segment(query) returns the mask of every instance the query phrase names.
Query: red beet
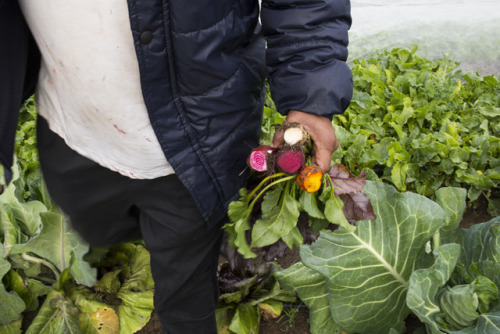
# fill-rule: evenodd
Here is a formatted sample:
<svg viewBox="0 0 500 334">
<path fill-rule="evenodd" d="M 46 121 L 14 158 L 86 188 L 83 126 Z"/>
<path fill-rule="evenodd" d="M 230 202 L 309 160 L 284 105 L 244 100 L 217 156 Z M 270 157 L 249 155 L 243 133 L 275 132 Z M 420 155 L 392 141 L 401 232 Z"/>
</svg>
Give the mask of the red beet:
<svg viewBox="0 0 500 334">
<path fill-rule="evenodd" d="M 270 146 L 260 146 L 254 149 L 253 149 L 249 156 L 248 163 L 248 164 L 253 170 L 261 172 L 267 171 L 268 167 L 267 163 L 267 159 L 268 155 L 272 154 L 276 149 Z"/>
<path fill-rule="evenodd" d="M 295 150 L 289 149 L 283 151 L 279 153 L 278 157 L 276 159 L 276 166 L 282 171 L 289 174 L 294 174 L 299 173 L 302 169 L 304 165 L 305 161 L 305 156 L 302 150 Z"/>
</svg>

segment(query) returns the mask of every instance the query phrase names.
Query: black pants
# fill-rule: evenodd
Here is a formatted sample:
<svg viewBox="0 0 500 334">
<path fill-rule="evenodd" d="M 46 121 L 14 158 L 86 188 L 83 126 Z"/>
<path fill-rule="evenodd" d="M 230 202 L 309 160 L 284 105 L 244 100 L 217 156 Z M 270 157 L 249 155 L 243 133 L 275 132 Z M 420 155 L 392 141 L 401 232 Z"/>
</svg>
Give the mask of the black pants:
<svg viewBox="0 0 500 334">
<path fill-rule="evenodd" d="M 71 226 L 78 231 L 84 239 L 92 245 L 108 245 L 129 240 L 144 239 L 151 256 L 151 266 L 155 287 L 155 308 L 160 318 L 164 333 L 173 334 L 205 333 L 216 334 L 215 310 L 218 298 L 218 287 L 216 274 L 221 235 L 220 224 L 212 228 L 207 227 L 188 192 L 176 176 L 172 175 L 150 180 L 134 180 L 109 170 L 78 154 L 67 146 L 63 140 L 49 129 L 46 121 L 39 117 L 38 126 L 38 148 L 43 175 L 52 198 L 70 218 Z"/>
</svg>

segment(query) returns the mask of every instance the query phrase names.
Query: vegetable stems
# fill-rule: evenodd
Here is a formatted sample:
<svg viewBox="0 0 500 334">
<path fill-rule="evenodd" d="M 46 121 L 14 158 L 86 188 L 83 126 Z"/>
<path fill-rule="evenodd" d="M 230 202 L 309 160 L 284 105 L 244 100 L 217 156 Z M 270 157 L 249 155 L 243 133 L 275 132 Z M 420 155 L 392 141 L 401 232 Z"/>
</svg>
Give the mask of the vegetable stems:
<svg viewBox="0 0 500 334">
<path fill-rule="evenodd" d="M 60 274 L 56 267 L 51 263 L 43 259 L 37 257 L 31 256 L 25 253 L 24 252 L 21 256 L 24 260 L 36 263 L 42 264 L 46 266 L 50 269 L 51 269 L 55 276 L 58 281 Z"/>
</svg>

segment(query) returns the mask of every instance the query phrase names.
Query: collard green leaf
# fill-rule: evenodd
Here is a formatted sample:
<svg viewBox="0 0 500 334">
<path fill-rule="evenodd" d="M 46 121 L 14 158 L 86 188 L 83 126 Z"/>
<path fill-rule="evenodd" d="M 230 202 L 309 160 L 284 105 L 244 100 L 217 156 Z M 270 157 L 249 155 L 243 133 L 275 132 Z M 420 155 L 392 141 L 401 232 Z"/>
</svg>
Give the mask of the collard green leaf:
<svg viewBox="0 0 500 334">
<path fill-rule="evenodd" d="M 479 304 L 479 300 L 472 284 L 468 284 L 464 285 L 459 285 L 452 287 L 445 287 L 439 294 L 438 299 L 440 308 L 444 314 L 444 320 L 450 325 L 451 329 L 457 330 L 471 326 L 480 315 L 477 311 Z"/>
<path fill-rule="evenodd" d="M 26 306 L 26 310 L 33 310 L 33 297 L 26 283 L 20 274 L 15 270 L 13 269 L 8 272 L 4 279 L 6 283 L 6 288 L 16 293 L 23 301 Z"/>
<path fill-rule="evenodd" d="M 451 332 L 454 334 L 471 334 L 500 333 L 500 310 L 496 310 L 498 311 L 480 315 L 480 316 L 477 320 L 476 325 L 466 328 L 462 330 Z"/>
<path fill-rule="evenodd" d="M 126 291 L 122 290 L 116 295 L 122 299 L 122 303 L 118 308 L 117 313 L 120 320 L 120 334 L 126 334 L 133 333 L 145 326 L 150 319 L 152 312 L 154 308 L 153 303 L 153 290 L 140 292 Z"/>
<path fill-rule="evenodd" d="M 500 275 L 498 275 L 498 271 L 500 260 L 500 217 L 496 217 L 489 221 L 474 225 L 467 229 L 462 229 L 458 230 L 454 233 L 447 235 L 443 238 L 442 242 L 455 242 L 461 245 L 461 252 L 459 264 L 464 271 L 461 275 L 464 282 L 471 283 L 479 274 L 492 280 L 496 285 L 500 285 Z"/>
<path fill-rule="evenodd" d="M 239 334 L 258 334 L 259 330 L 260 318 L 258 308 L 246 304 L 242 304 L 242 305 L 238 307 L 234 316 L 228 328 L 234 333 Z"/>
<path fill-rule="evenodd" d="M 2 247 L 3 257 L 5 257 L 9 255 L 12 248 L 15 245 L 20 241 L 21 237 L 21 232 L 20 228 L 16 222 L 11 210 L 9 206 L 1 204 L 0 207 L 0 234 L 2 235 L 3 239 Z"/>
<path fill-rule="evenodd" d="M 39 312 L 25 334 L 80 334 L 81 332 L 79 324 L 79 312 L 69 299 L 65 297 L 63 293 L 53 290 L 47 297 Z"/>
<path fill-rule="evenodd" d="M 19 318 L 19 319 L 7 324 L 0 324 L 0 333 L 5 334 L 22 334 L 22 318 Z"/>
<path fill-rule="evenodd" d="M 149 320 L 154 307 L 153 302 L 153 289 L 154 285 L 150 269 L 150 258 L 149 253 L 144 247 L 139 245 L 131 258 L 129 268 L 129 273 L 121 287 L 117 295 L 122 301 L 118 308 L 117 313 L 120 320 L 120 333 L 123 334 L 133 333 L 144 327 Z"/>
<path fill-rule="evenodd" d="M 41 214 L 43 225 L 42 230 L 34 237 L 25 243 L 12 246 L 11 254 L 31 252 L 47 260 L 57 267 L 61 272 L 68 267 L 70 271 L 77 283 L 91 286 L 95 284 L 97 272 L 95 268 L 91 268 L 89 264 L 83 260 L 83 256 L 88 252 L 89 247 L 69 225 L 61 214 L 52 212 L 45 212 Z"/>
<path fill-rule="evenodd" d="M 419 319 L 430 327 L 432 333 L 440 333 L 438 321 L 441 313 L 439 306 L 436 300 L 436 295 L 440 288 L 445 285 L 451 275 L 458 260 L 460 251 L 460 247 L 455 244 L 446 244 L 434 251 L 435 259 L 435 263 L 429 268 L 417 270 L 411 275 L 409 289 L 407 297 L 407 305 Z"/>
<path fill-rule="evenodd" d="M 462 220 L 466 207 L 466 199 L 467 193 L 466 189 L 453 187 L 443 187 L 436 191 L 436 202 L 442 207 L 445 212 L 446 216 L 446 225 L 441 229 L 441 233 L 449 231 L 455 231 L 459 225 Z"/>
<path fill-rule="evenodd" d="M 20 318 L 21 314 L 26 308 L 25 304 L 21 298 L 14 292 L 7 292 L 2 284 L 0 282 L 0 325 L 7 324 Z"/>
<path fill-rule="evenodd" d="M 367 182 L 364 191 L 370 199 L 377 217 L 376 221 L 359 221 L 355 232 L 349 232 L 342 228 L 334 232 L 322 233 L 316 242 L 310 246 L 304 245 L 301 250 L 301 259 L 306 266 L 320 273 L 325 279 L 329 294 L 331 311 L 334 321 L 349 332 L 386 332 L 392 327 L 401 332 L 404 326 L 404 320 L 409 313 L 405 300 L 412 272 L 420 266 L 420 258 L 430 237 L 444 224 L 445 213 L 438 204 L 422 196 L 412 193 L 399 193 L 391 186 L 376 182 Z"/>
<path fill-rule="evenodd" d="M 309 311 L 310 323 L 310 328 L 311 334 L 334 334 L 343 332 L 339 325 L 335 323 L 330 312 L 329 301 L 329 296 L 325 281 L 322 275 L 313 270 L 308 268 L 299 262 L 284 270 L 279 270 L 274 273 L 279 282 L 283 287 L 295 291 L 303 303 L 307 305 Z"/>
<path fill-rule="evenodd" d="M 30 310 L 34 310 L 38 309 L 39 305 L 39 301 L 38 298 L 42 296 L 48 295 L 49 293 L 53 291 L 53 288 L 44 284 L 40 281 L 36 279 L 30 278 L 27 279 L 29 290 L 32 296 L 32 304 Z"/>
<path fill-rule="evenodd" d="M 492 305 L 497 302 L 500 298 L 499 289 L 491 280 L 486 277 L 482 276 L 478 276 L 473 283 L 474 288 L 474 292 L 477 294 L 479 303 L 478 308 L 479 313 L 488 313 L 490 310 Z"/>
<path fill-rule="evenodd" d="M 8 273 L 11 267 L 10 263 L 2 257 L 2 248 L 0 248 L 0 325 L 8 324 L 20 318 L 21 314 L 26 308 L 25 304 L 22 299 L 17 293 L 13 292 L 7 292 L 2 282 L 2 278 Z"/>
</svg>

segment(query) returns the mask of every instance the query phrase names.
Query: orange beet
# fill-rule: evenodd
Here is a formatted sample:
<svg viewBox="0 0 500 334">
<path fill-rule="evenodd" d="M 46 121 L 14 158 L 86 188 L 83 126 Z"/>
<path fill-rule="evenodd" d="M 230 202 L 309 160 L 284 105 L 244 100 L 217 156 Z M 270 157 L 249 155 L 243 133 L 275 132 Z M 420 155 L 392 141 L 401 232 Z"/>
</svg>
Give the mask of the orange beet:
<svg viewBox="0 0 500 334">
<path fill-rule="evenodd" d="M 318 191 L 321 187 L 323 174 L 319 166 L 312 164 L 304 168 L 297 177 L 296 181 L 301 189 L 305 190 L 310 193 Z"/>
</svg>

